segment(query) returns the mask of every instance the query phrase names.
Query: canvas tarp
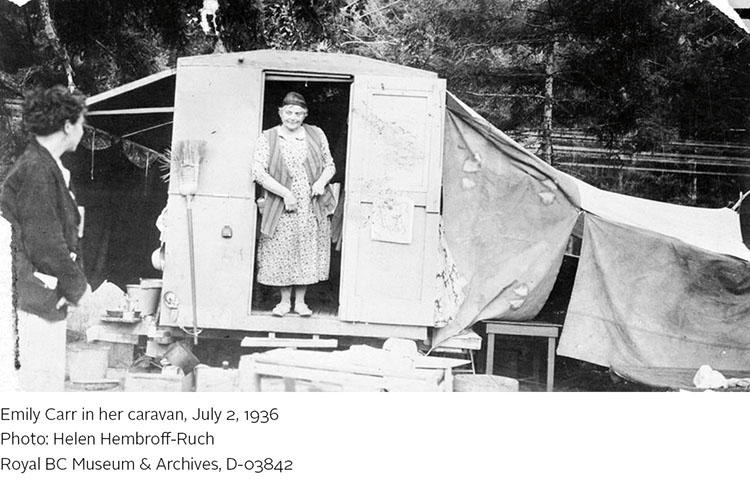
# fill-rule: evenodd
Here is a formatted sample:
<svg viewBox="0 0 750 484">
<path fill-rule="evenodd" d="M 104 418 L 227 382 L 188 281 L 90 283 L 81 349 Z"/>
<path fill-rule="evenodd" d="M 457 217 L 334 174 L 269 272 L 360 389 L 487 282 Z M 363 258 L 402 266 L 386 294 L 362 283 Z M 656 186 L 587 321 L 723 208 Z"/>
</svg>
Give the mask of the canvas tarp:
<svg viewBox="0 0 750 484">
<path fill-rule="evenodd" d="M 685 207 L 603 191 L 554 169 L 495 128 L 459 100 L 448 95 L 443 171 L 443 221 L 446 239 L 459 275 L 464 279 L 463 300 L 453 321 L 437 331 L 434 345 L 484 319 L 532 320 L 543 307 L 558 273 L 568 239 L 581 212 L 585 214 L 583 249 L 558 351 L 562 355 L 604 365 L 687 367 L 709 364 L 720 369 L 747 369 L 750 355 L 750 253 L 742 241 L 738 214 L 731 210 Z"/>
<path fill-rule="evenodd" d="M 443 224 L 447 243 L 463 282 L 464 300 L 452 322 L 438 330 L 432 343 L 436 345 L 482 319 L 499 318 L 518 321 L 531 319 L 541 310 L 554 284 L 570 234 L 578 216 L 578 194 L 573 181 L 545 163 L 488 123 L 454 97 L 449 95 L 444 145 L 443 192 Z"/>
<path fill-rule="evenodd" d="M 719 369 L 747 369 L 750 365 L 750 262 L 705 250 L 672 237 L 607 220 L 597 216 L 587 215 L 582 249 L 575 284 L 557 354 L 592 362 L 600 365 L 697 368 L 705 363 Z"/>
<path fill-rule="evenodd" d="M 580 196 L 581 208 L 588 213 L 597 215 L 608 220 L 648 230 L 679 239 L 700 248 L 721 254 L 731 255 L 750 261 L 750 251 L 743 241 L 738 213 L 728 208 L 717 209 L 683 206 L 639 198 L 601 190 L 574 178 L 570 177 L 576 183 Z"/>
</svg>

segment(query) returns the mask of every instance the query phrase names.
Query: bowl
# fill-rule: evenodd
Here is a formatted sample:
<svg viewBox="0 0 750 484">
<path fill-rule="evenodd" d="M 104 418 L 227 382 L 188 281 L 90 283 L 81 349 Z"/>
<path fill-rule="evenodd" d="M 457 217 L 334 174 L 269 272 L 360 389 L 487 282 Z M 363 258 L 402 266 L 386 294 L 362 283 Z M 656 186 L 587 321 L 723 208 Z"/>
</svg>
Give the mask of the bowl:
<svg viewBox="0 0 750 484">
<path fill-rule="evenodd" d="M 106 312 L 108 317 L 113 318 L 117 318 L 124 319 L 122 318 L 133 319 L 139 319 L 141 315 L 141 311 L 134 311 L 112 310 L 107 310 Z"/>
</svg>

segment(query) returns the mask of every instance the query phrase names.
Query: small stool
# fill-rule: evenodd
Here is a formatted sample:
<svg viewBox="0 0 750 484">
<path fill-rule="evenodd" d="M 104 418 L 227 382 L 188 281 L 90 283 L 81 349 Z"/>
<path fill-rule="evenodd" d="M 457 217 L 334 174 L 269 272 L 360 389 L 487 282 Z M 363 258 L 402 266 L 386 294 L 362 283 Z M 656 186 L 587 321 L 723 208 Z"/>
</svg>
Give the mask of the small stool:
<svg viewBox="0 0 750 484">
<path fill-rule="evenodd" d="M 486 374 L 492 374 L 494 361 L 495 335 L 531 336 L 540 337 L 546 337 L 548 340 L 548 352 L 547 371 L 546 390 L 549 392 L 553 391 L 555 357 L 556 341 L 559 336 L 561 325 L 539 321 L 527 321 L 519 322 L 490 320 L 486 320 L 486 331 L 488 338 L 486 368 Z"/>
</svg>

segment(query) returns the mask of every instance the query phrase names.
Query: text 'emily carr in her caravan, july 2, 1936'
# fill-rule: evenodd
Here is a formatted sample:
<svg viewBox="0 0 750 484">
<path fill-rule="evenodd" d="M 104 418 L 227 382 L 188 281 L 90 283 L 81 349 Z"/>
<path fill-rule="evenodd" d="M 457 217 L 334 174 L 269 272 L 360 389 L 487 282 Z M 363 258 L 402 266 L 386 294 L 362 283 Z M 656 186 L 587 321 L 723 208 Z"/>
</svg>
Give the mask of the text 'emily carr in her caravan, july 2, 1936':
<svg viewBox="0 0 750 484">
<path fill-rule="evenodd" d="M 132 421 L 211 421 L 215 423 L 222 421 L 248 421 L 252 423 L 267 423 L 278 420 L 279 416 L 277 408 L 273 408 L 266 410 L 219 410 L 213 407 L 207 408 L 198 408 L 190 415 L 186 415 L 183 410 L 156 410 L 142 409 L 120 410 L 109 410 L 100 407 L 94 410 L 83 407 L 79 410 L 49 408 L 39 409 L 28 407 L 21 409 L 15 409 L 3 407 L 0 410 L 0 421 L 23 421 L 37 424 L 40 420 L 55 421 L 90 420 L 113 421 L 127 420 Z"/>
</svg>

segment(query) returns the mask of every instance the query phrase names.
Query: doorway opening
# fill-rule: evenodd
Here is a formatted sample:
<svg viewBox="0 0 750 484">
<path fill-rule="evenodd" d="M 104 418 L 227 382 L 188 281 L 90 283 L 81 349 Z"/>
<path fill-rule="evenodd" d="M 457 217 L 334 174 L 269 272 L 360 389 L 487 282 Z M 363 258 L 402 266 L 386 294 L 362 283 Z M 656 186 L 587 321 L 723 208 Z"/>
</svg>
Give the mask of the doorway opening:
<svg viewBox="0 0 750 484">
<path fill-rule="evenodd" d="M 337 207 L 331 219 L 330 266 L 329 279 L 309 286 L 306 295 L 306 303 L 313 312 L 313 317 L 337 317 L 339 305 L 343 224 L 343 210 L 347 157 L 349 113 L 352 76 L 306 75 L 265 72 L 261 127 L 264 131 L 280 124 L 278 109 L 286 93 L 293 91 L 300 93 L 305 99 L 308 106 L 308 115 L 304 123 L 322 128 L 328 141 L 336 172 L 330 183 L 337 197 Z M 252 295 L 252 314 L 269 314 L 280 300 L 279 288 L 258 283 L 257 279 L 258 267 L 258 242 L 260 238 L 260 213 L 256 225 L 255 252 L 256 252 Z M 256 199 L 263 197 L 263 188 L 256 184 Z"/>
</svg>

